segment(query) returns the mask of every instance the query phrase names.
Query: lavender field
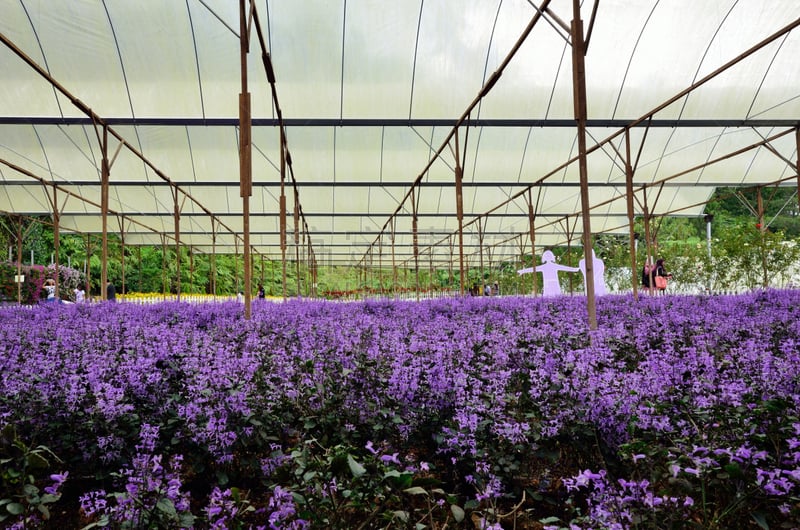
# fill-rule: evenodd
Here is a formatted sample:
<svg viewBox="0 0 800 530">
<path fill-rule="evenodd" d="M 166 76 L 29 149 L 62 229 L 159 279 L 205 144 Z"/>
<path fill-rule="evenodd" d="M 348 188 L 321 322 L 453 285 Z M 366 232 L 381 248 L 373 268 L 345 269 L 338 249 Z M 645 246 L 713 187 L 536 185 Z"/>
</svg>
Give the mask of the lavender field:
<svg viewBox="0 0 800 530">
<path fill-rule="evenodd" d="M 598 331 L 587 330 L 585 298 L 476 297 L 418 302 L 374 301 L 347 303 L 299 301 L 254 304 L 252 320 L 245 320 L 238 303 L 54 305 L 0 309 L 0 527 L 27 528 L 614 528 L 795 528 L 800 526 L 800 292 L 786 290 L 731 296 L 601 297 L 597 301 Z"/>
</svg>

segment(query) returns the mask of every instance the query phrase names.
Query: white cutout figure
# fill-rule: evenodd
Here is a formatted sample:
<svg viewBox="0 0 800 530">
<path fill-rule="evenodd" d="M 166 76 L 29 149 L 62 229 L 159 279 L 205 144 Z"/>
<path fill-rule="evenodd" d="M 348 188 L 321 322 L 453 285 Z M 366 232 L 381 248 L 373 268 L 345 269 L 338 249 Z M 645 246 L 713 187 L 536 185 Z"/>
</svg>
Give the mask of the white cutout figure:
<svg viewBox="0 0 800 530">
<path fill-rule="evenodd" d="M 561 290 L 558 275 L 558 271 L 573 272 L 579 272 L 580 268 L 571 267 L 559 264 L 555 262 L 555 257 L 551 250 L 543 251 L 542 258 L 542 264 L 536 267 L 536 271 L 542 274 L 543 283 L 542 296 L 556 296 L 561 294 Z M 516 271 L 520 274 L 530 273 L 533 272 L 533 268 L 527 268 Z"/>
<path fill-rule="evenodd" d="M 594 292 L 596 296 L 606 295 L 606 290 L 604 280 L 604 273 L 605 267 L 602 259 L 596 257 L 593 248 L 591 252 L 592 256 L 592 262 L 594 285 Z M 581 259 L 579 263 L 579 268 L 584 278 L 584 289 L 587 293 L 586 280 L 586 268 L 585 259 Z"/>
</svg>

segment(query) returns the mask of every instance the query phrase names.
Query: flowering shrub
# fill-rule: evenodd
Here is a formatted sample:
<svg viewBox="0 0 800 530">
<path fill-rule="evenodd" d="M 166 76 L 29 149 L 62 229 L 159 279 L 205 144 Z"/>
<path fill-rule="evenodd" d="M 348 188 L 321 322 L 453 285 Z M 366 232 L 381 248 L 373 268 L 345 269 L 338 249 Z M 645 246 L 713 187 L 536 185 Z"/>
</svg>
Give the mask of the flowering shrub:
<svg viewBox="0 0 800 530">
<path fill-rule="evenodd" d="M 244 320 L 241 303 L 50 305 L 0 309 L 0 422 L 14 424 L 23 439 L 37 439 L 60 457 L 69 476 L 98 477 L 93 487 L 83 482 L 82 506 L 89 523 L 124 526 L 125 522 L 236 528 L 350 528 L 362 525 L 499 528 L 544 525 L 555 528 L 794 527 L 800 525 L 800 318 L 800 291 L 764 291 L 737 296 L 598 297 L 598 331 L 586 328 L 585 298 L 472 297 L 413 302 L 375 301 L 352 303 L 305 301 L 253 305 L 252 319 Z"/>
<path fill-rule="evenodd" d="M 40 265 L 21 265 L 20 271 L 25 280 L 19 287 L 19 293 L 22 304 L 29 305 L 39 302 L 44 296 L 43 285 L 46 278 L 55 278 L 55 265 L 44 266 Z M 5 262 L 0 262 L 0 301 L 17 303 L 18 294 L 18 284 L 14 281 L 17 276 L 17 263 Z M 84 273 L 64 265 L 59 265 L 59 297 L 65 300 L 72 300 L 72 291 L 76 286 L 85 282 Z"/>
</svg>

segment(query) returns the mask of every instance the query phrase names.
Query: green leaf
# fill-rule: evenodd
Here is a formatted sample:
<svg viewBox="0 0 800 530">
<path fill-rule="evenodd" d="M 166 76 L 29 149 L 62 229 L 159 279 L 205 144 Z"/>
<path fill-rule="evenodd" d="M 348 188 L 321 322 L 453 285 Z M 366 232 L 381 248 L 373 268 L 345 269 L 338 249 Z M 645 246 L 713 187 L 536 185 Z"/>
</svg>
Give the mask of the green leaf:
<svg viewBox="0 0 800 530">
<path fill-rule="evenodd" d="M 394 516 L 404 523 L 407 523 L 409 519 L 409 513 L 405 511 L 397 510 L 393 512 Z"/>
<path fill-rule="evenodd" d="M 177 516 L 177 512 L 171 500 L 166 498 L 162 498 L 157 501 L 156 508 L 160 511 L 171 516 Z"/>
<path fill-rule="evenodd" d="M 11 503 L 6 506 L 7 511 L 13 515 L 18 515 L 24 513 L 24 509 L 25 510 L 23 505 L 19 503 Z"/>
<path fill-rule="evenodd" d="M 40 502 L 44 504 L 51 504 L 59 500 L 59 499 L 61 495 L 55 495 L 49 494 L 45 493 L 47 494 L 42 495 Z"/>
<path fill-rule="evenodd" d="M 28 483 L 23 485 L 23 490 L 27 498 L 33 497 L 38 495 L 39 491 L 38 487 L 31 483 Z M 32 481 L 32 477 L 30 477 L 31 479 Z"/>
<path fill-rule="evenodd" d="M 538 520 L 542 524 L 548 524 L 559 523 L 560 519 L 557 517 L 553 516 Z"/>
<path fill-rule="evenodd" d="M 308 502 L 307 501 L 304 496 L 296 492 L 292 491 L 291 494 L 295 503 L 300 506 L 304 505 Z"/>
<path fill-rule="evenodd" d="M 460 523 L 464 520 L 465 516 L 465 511 L 459 506 L 455 504 L 451 504 L 450 509 L 456 522 Z"/>
<path fill-rule="evenodd" d="M 28 459 L 28 464 L 31 469 L 44 469 L 49 467 L 49 462 L 41 454 L 37 453 L 30 453 Z"/>
<path fill-rule="evenodd" d="M 759 512 L 751 513 L 751 516 L 758 525 L 765 530 L 769 530 L 769 525 L 766 520 L 765 515 Z"/>
<path fill-rule="evenodd" d="M 348 454 L 347 459 L 350 470 L 354 477 L 358 478 L 365 474 L 366 470 L 363 465 L 362 465 L 355 460 L 352 455 Z"/>
<path fill-rule="evenodd" d="M 411 487 L 404 490 L 403 491 L 411 495 L 428 495 L 428 491 L 423 488 L 418 486 L 413 486 L 415 487 Z"/>
</svg>

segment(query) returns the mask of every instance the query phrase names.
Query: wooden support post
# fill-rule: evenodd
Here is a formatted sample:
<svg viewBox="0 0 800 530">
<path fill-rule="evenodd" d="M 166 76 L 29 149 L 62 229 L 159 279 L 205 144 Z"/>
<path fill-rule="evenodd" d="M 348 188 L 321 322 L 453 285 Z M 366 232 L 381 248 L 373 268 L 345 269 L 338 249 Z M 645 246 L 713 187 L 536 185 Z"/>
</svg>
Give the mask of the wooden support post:
<svg viewBox="0 0 800 530">
<path fill-rule="evenodd" d="M 448 291 L 452 289 L 453 277 L 453 267 L 454 249 L 454 245 L 452 236 L 448 236 L 449 248 L 448 273 Z"/>
<path fill-rule="evenodd" d="M 798 209 L 800 212 L 800 126 L 794 130 L 795 132 L 796 149 L 797 157 L 795 170 L 796 172 L 797 186 Z"/>
<path fill-rule="evenodd" d="M 769 284 L 767 261 L 765 242 L 766 226 L 764 220 L 764 215 L 765 213 L 762 190 L 762 186 L 757 186 L 757 213 L 758 225 L 761 258 L 762 266 L 762 287 L 767 288 Z"/>
<path fill-rule="evenodd" d="M 162 294 L 165 298 L 169 291 L 167 283 L 167 275 L 166 271 L 167 267 L 167 250 L 166 237 L 163 233 L 161 236 L 162 242 Z"/>
<path fill-rule="evenodd" d="M 126 287 L 125 258 L 126 251 L 125 240 L 125 230 L 124 219 L 117 217 L 120 231 L 121 253 L 121 292 L 123 295 L 127 293 Z"/>
<path fill-rule="evenodd" d="M 379 292 L 382 299 L 384 293 L 383 284 L 382 261 L 382 237 L 379 236 L 378 241 L 378 274 Z"/>
<path fill-rule="evenodd" d="M 434 274 L 433 259 L 433 246 L 429 246 L 429 290 L 432 294 L 434 291 L 434 283 L 433 278 Z"/>
<path fill-rule="evenodd" d="M 537 281 L 536 260 L 535 237 L 535 213 L 532 201 L 532 196 L 531 189 L 528 187 L 528 197 L 527 199 L 528 207 L 529 229 L 531 246 L 532 272 L 531 274 L 532 278 L 532 295 L 537 296 Z"/>
<path fill-rule="evenodd" d="M 86 281 L 87 285 L 86 292 L 86 299 L 91 301 L 91 259 L 92 253 L 91 234 L 86 234 Z M 101 285 L 101 292 L 104 291 L 104 287 L 105 286 Z"/>
<path fill-rule="evenodd" d="M 416 281 L 416 300 L 419 301 L 419 292 L 420 288 L 419 275 L 419 265 L 418 234 L 417 204 L 415 196 L 416 188 L 412 187 L 411 193 L 412 211 L 412 222 L 413 244 L 413 251 L 415 271 Z"/>
<path fill-rule="evenodd" d="M 190 272 L 190 277 L 189 279 L 190 283 L 190 287 L 189 294 L 193 293 L 193 288 L 194 268 L 194 264 L 193 253 L 191 247 L 189 249 Z"/>
<path fill-rule="evenodd" d="M 485 291 L 485 276 L 483 258 L 483 237 L 482 222 L 482 218 L 479 217 L 477 221 L 478 234 L 479 244 L 479 264 L 480 284 L 479 286 L 481 290 L 480 295 L 483 295 Z"/>
<path fill-rule="evenodd" d="M 629 242 L 631 262 L 631 275 L 632 289 L 634 300 L 638 300 L 638 286 L 639 282 L 638 273 L 638 269 L 636 261 L 636 242 L 634 228 L 634 218 L 635 214 L 634 210 L 633 183 L 633 168 L 631 160 L 630 129 L 626 129 L 625 133 L 626 153 L 625 167 L 626 171 L 626 199 L 627 213 L 629 225 Z"/>
<path fill-rule="evenodd" d="M 21 305 L 21 283 L 22 285 L 21 278 L 22 252 L 23 229 L 22 231 L 22 216 L 17 216 L 16 228 L 17 256 L 17 284 L 18 304 Z"/>
<path fill-rule="evenodd" d="M 397 287 L 398 283 L 398 278 L 396 262 L 395 247 L 395 228 L 396 218 L 393 216 L 390 221 L 391 223 L 391 245 L 392 267 L 392 278 L 393 276 L 392 285 L 392 289 L 394 297 L 396 300 L 398 291 Z"/>
<path fill-rule="evenodd" d="M 181 262 L 180 237 L 180 208 L 178 202 L 178 190 L 177 186 L 171 186 L 173 201 L 174 236 L 175 241 L 176 265 L 176 274 L 175 285 L 177 301 L 180 301 L 181 297 Z"/>
<path fill-rule="evenodd" d="M 584 56 L 585 50 L 583 27 L 580 10 L 580 0 L 573 0 L 573 13 L 574 17 L 571 25 L 573 70 L 574 106 L 577 127 L 581 206 L 583 226 L 583 238 L 588 321 L 590 330 L 597 330 L 593 265 L 591 221 L 589 214 L 588 178 L 586 146 L 586 125 L 587 115 Z"/>
<path fill-rule="evenodd" d="M 283 128 L 280 129 L 280 151 L 281 155 L 280 164 L 281 177 L 280 184 L 279 212 L 280 217 L 279 221 L 280 229 L 280 242 L 282 261 L 282 280 L 283 298 L 285 301 L 287 297 L 286 278 L 286 249 L 287 245 L 286 236 L 286 201 L 285 190 L 286 168 L 286 147 L 285 134 Z"/>
<path fill-rule="evenodd" d="M 46 191 L 51 204 L 53 215 L 54 269 L 55 293 L 56 300 L 60 297 L 60 276 L 59 272 L 60 266 L 60 211 L 58 203 L 58 190 L 57 186 L 53 186 L 52 192 L 52 196 Z"/>
<path fill-rule="evenodd" d="M 642 190 L 643 196 L 643 212 L 645 235 L 645 264 L 652 265 L 654 261 L 652 253 L 654 249 L 652 248 L 651 226 L 650 228 L 651 216 L 649 210 L 647 199 L 647 187 L 644 185 Z M 648 279 L 648 283 L 649 287 L 648 290 L 651 295 L 654 293 L 654 280 L 652 272 L 651 272 Z"/>
<path fill-rule="evenodd" d="M 108 158 L 108 127 L 104 125 L 103 128 L 101 151 L 102 156 L 101 167 L 101 212 L 102 226 L 101 275 L 100 296 L 101 300 L 107 300 L 107 291 L 106 287 L 108 280 L 108 272 L 107 268 L 108 254 L 108 232 L 107 221 L 109 205 L 109 188 L 110 168 Z"/>
<path fill-rule="evenodd" d="M 250 207 L 249 200 L 252 193 L 252 153 L 251 130 L 251 107 L 250 94 L 248 90 L 248 79 L 247 56 L 249 52 L 249 33 L 246 0 L 240 0 L 240 49 L 241 91 L 239 97 L 240 158 L 240 191 L 243 207 L 244 298 L 244 317 L 249 320 L 251 316 L 251 274 L 250 267 L 252 250 L 250 244 Z"/>
<path fill-rule="evenodd" d="M 235 254 L 234 269 L 236 292 L 237 296 L 242 290 L 239 279 L 239 242 L 238 238 L 234 238 Z"/>
<path fill-rule="evenodd" d="M 211 221 L 212 231 L 212 252 L 211 273 L 211 277 L 212 287 L 211 292 L 216 298 L 217 294 L 217 282 L 216 253 L 216 219 L 212 217 Z"/>
<path fill-rule="evenodd" d="M 460 282 L 460 295 L 463 295 L 465 290 L 465 274 L 464 253 L 463 230 L 463 189 L 462 191 L 463 170 L 461 166 L 461 160 L 459 148 L 459 129 L 455 130 L 455 175 L 456 197 L 456 207 L 458 227 L 459 260 Z"/>
<path fill-rule="evenodd" d="M 293 211 L 294 231 L 295 260 L 296 278 L 296 294 L 298 298 L 301 297 L 300 267 L 299 244 L 300 241 L 299 236 L 299 194 L 296 187 L 294 189 L 294 207 Z"/>
</svg>

